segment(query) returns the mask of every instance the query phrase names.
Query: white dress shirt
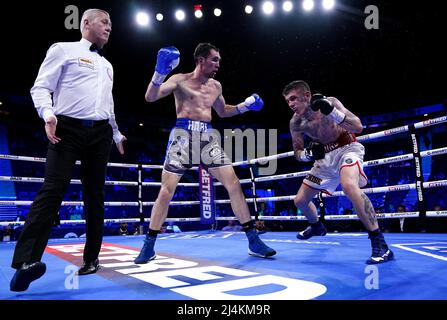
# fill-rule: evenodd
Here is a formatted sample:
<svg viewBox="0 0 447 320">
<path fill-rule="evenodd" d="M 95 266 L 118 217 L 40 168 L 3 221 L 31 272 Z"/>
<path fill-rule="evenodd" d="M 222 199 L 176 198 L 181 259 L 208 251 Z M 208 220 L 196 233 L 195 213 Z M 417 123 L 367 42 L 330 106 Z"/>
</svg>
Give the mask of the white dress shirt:
<svg viewBox="0 0 447 320">
<path fill-rule="evenodd" d="M 39 116 L 46 121 L 49 117 L 61 115 L 84 120 L 108 120 L 113 129 L 113 138 L 116 143 L 120 143 L 123 137 L 119 131 L 115 118 L 112 92 L 113 84 L 113 66 L 95 51 L 90 51 L 91 42 L 83 38 L 77 42 L 62 42 L 53 44 L 49 49 L 41 66 L 34 85 L 31 90 L 31 95 Z"/>
</svg>

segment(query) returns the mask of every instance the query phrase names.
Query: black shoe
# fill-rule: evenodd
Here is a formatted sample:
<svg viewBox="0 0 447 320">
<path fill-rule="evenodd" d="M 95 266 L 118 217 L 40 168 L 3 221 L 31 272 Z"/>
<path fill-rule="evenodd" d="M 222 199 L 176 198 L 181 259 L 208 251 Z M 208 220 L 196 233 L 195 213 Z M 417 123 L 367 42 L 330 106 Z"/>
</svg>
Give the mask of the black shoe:
<svg viewBox="0 0 447 320">
<path fill-rule="evenodd" d="M 80 276 L 82 275 L 86 275 L 96 273 L 100 268 L 99 261 L 97 258 L 96 260 L 89 262 L 84 261 L 83 264 L 76 274 Z"/>
<path fill-rule="evenodd" d="M 309 225 L 306 229 L 298 233 L 296 237 L 301 240 L 306 240 L 312 237 L 313 236 L 325 236 L 327 232 L 325 227 L 324 227 L 323 223 L 319 222 L 317 222 L 317 223 Z"/>
<path fill-rule="evenodd" d="M 23 263 L 21 267 L 17 270 L 12 279 L 10 283 L 10 290 L 13 291 L 19 292 L 27 290 L 31 282 L 40 278 L 46 271 L 46 267 L 45 263 L 39 262 L 32 263 Z"/>
<path fill-rule="evenodd" d="M 394 259 L 394 254 L 391 250 L 387 248 L 385 251 L 385 249 L 380 251 L 376 253 L 373 253 L 370 258 L 366 261 L 366 264 L 378 264 L 386 262 Z"/>
<path fill-rule="evenodd" d="M 372 251 L 371 257 L 366 261 L 366 264 L 378 264 L 386 262 L 394 259 L 394 254 L 388 247 L 382 234 L 379 235 L 374 237 L 370 236 Z"/>
</svg>

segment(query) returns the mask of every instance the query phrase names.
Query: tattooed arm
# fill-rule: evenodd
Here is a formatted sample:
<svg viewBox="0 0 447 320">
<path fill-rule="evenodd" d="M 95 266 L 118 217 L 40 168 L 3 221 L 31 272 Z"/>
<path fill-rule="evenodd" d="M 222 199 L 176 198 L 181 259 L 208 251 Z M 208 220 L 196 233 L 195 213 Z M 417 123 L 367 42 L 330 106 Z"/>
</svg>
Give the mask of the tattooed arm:
<svg viewBox="0 0 447 320">
<path fill-rule="evenodd" d="M 295 158 L 299 161 L 309 161 L 304 159 L 305 154 L 304 149 L 304 135 L 300 127 L 300 123 L 299 118 L 294 115 L 290 121 L 290 130 Z"/>
<path fill-rule="evenodd" d="M 339 126 L 345 129 L 349 132 L 360 134 L 363 129 L 362 123 L 361 122 L 359 118 L 343 106 L 343 105 L 337 98 L 333 97 L 328 97 L 328 99 L 336 109 L 343 113 L 345 116 L 344 120 L 339 124 Z"/>
</svg>

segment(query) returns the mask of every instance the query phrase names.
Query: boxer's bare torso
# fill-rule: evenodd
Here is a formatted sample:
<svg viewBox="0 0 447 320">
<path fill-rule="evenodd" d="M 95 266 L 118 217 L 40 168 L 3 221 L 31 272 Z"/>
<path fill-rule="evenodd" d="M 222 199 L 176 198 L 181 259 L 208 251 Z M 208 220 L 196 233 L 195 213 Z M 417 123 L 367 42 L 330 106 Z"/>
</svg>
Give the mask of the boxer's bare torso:
<svg viewBox="0 0 447 320">
<path fill-rule="evenodd" d="M 222 93 L 222 88 L 219 82 L 211 78 L 207 79 L 204 83 L 197 78 L 194 78 L 194 73 L 189 73 L 185 74 L 177 74 L 172 77 L 176 85 L 174 92 L 177 118 L 186 118 L 194 120 L 210 122 L 212 117 L 212 112 L 211 110 L 216 100 Z"/>
<path fill-rule="evenodd" d="M 304 110 L 299 112 L 300 113 L 295 112 L 290 122 L 290 130 L 292 135 L 294 147 L 301 151 L 304 147 L 304 140 L 303 133 L 314 140 L 324 144 L 328 144 L 336 141 L 339 136 L 347 131 L 347 130 L 338 125 L 332 120 L 321 113 L 312 111 L 309 107 Z M 329 97 L 328 99 L 332 102 L 336 102 L 336 98 Z"/>
</svg>

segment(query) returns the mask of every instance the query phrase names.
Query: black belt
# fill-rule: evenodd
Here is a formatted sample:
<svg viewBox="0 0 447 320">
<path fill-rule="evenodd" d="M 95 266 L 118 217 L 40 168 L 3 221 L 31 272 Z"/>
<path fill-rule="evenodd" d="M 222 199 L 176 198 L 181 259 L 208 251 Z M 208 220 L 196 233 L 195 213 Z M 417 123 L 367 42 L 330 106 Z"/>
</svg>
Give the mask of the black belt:
<svg viewBox="0 0 447 320">
<path fill-rule="evenodd" d="M 61 115 L 57 115 L 57 118 L 60 119 L 64 122 L 75 125 L 85 127 L 91 127 L 89 128 L 100 126 L 109 123 L 109 119 L 101 120 L 89 120 L 72 118 L 67 116 Z"/>
</svg>

